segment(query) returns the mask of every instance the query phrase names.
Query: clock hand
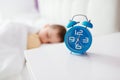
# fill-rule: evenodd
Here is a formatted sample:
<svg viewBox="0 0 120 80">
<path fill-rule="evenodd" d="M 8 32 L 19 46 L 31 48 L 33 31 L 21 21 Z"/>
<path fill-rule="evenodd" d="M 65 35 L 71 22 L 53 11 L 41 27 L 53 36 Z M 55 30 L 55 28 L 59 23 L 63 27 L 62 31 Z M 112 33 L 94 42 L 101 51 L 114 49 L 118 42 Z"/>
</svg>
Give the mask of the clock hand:
<svg viewBox="0 0 120 80">
<path fill-rule="evenodd" d="M 81 46 L 82 46 L 84 45 L 80 42 L 79 42 L 80 40 L 80 35 L 79 35 L 75 43 L 76 46 L 78 43 L 78 41 Z"/>
<path fill-rule="evenodd" d="M 76 45 L 79 40 L 80 38 L 80 35 L 79 35 L 75 43 Z"/>
</svg>

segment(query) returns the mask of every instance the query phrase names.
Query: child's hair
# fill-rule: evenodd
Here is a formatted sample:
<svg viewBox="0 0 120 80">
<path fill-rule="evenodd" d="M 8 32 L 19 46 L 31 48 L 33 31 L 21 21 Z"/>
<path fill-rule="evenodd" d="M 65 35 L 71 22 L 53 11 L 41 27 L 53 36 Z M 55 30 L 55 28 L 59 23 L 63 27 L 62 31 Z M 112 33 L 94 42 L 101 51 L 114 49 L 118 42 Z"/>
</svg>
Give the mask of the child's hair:
<svg viewBox="0 0 120 80">
<path fill-rule="evenodd" d="M 58 38 L 59 36 L 61 40 L 60 41 L 60 42 L 64 42 L 64 37 L 66 32 L 66 28 L 62 25 L 57 24 L 54 24 L 50 26 L 54 29 L 57 29 L 58 31 Z"/>
</svg>

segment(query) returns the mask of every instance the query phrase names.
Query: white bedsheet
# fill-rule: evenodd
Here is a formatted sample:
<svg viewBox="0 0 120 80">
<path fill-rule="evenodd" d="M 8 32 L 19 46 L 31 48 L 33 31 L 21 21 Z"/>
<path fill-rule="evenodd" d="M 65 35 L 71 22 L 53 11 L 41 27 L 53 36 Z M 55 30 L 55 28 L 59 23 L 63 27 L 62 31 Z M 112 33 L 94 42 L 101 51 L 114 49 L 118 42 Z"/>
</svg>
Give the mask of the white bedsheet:
<svg viewBox="0 0 120 80">
<path fill-rule="evenodd" d="M 9 23 L 9 24 L 2 26 L 0 26 L 0 80 L 10 80 L 10 77 L 16 75 L 20 73 L 25 65 L 24 50 L 26 47 L 26 41 L 27 37 L 26 39 L 28 29 L 26 29 L 28 28 L 24 26 L 26 25 L 22 25 L 17 23 Z"/>
</svg>

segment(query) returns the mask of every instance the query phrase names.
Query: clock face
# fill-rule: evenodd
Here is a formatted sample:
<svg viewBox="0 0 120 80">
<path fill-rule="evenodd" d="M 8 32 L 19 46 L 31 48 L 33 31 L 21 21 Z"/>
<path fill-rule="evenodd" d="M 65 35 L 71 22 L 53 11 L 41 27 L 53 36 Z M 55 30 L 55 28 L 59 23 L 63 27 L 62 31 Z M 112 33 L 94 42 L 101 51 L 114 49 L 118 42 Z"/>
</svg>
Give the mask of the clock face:
<svg viewBox="0 0 120 80">
<path fill-rule="evenodd" d="M 83 54 L 88 50 L 91 45 L 92 41 L 92 37 L 90 32 L 89 32 L 87 28 L 80 26 L 74 26 L 73 28 L 69 29 L 65 35 L 65 43 L 68 49 L 73 52 L 76 53 Z"/>
</svg>

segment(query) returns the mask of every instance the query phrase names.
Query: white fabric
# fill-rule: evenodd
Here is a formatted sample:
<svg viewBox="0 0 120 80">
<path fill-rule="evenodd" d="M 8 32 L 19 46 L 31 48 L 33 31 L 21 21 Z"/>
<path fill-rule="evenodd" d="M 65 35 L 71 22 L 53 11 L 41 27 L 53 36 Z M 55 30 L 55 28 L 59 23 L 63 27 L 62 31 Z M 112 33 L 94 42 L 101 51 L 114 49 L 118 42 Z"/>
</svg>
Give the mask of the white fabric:
<svg viewBox="0 0 120 80">
<path fill-rule="evenodd" d="M 25 65 L 24 51 L 26 47 L 27 33 L 28 30 L 26 26 L 25 28 L 25 25 L 18 24 L 12 23 L 5 25 L 0 27 L 0 80 L 9 80 L 6 78 L 10 78 L 11 76 L 19 74 L 21 71 L 22 73 L 23 68 Z"/>
<path fill-rule="evenodd" d="M 0 14 L 4 17 L 9 17 L 13 16 L 11 17 L 15 16 L 19 14 L 28 13 L 33 13 L 34 12 L 35 14 L 36 10 L 35 5 L 35 0 L 0 0 Z"/>
<path fill-rule="evenodd" d="M 93 22 L 94 28 L 92 30 L 93 35 L 95 36 L 107 34 L 115 32 L 120 31 L 120 16 L 119 18 L 120 11 L 119 7 L 120 3 L 120 0 L 38 0 L 39 2 L 39 8 L 40 13 L 39 13 L 41 17 L 48 18 L 54 21 L 54 22 L 58 21 L 59 23 L 59 21 L 63 23 L 65 24 L 63 25 L 67 25 L 67 24 L 72 17 L 73 15 L 80 14 L 84 14 L 88 16 L 88 19 L 91 19 L 92 24 Z"/>
</svg>

